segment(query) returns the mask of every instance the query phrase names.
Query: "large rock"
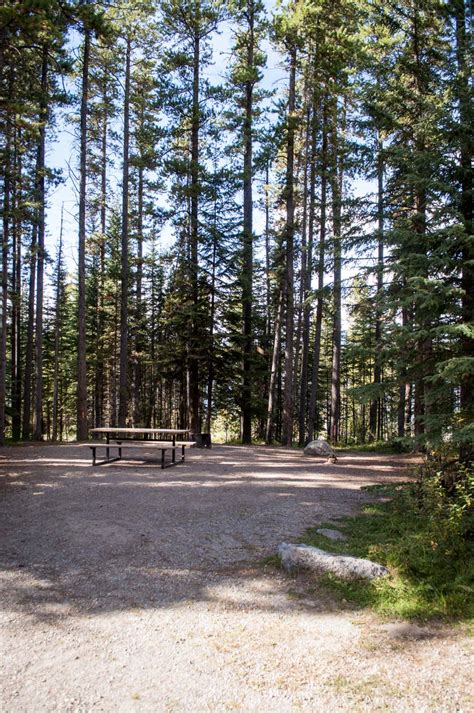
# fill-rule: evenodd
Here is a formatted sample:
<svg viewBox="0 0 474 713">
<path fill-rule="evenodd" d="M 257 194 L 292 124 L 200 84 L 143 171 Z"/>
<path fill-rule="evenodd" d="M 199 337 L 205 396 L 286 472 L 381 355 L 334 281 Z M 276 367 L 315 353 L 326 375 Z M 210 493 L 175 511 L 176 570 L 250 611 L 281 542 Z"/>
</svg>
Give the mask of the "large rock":
<svg viewBox="0 0 474 713">
<path fill-rule="evenodd" d="M 321 439 L 317 439 L 308 443 L 304 449 L 304 455 L 325 457 L 326 458 L 335 458 L 335 453 L 329 444 L 325 440 Z"/>
<path fill-rule="evenodd" d="M 369 580 L 387 575 L 389 571 L 381 565 L 368 560 L 346 555 L 339 555 L 306 545 L 298 545 L 282 543 L 278 550 L 284 568 L 290 571 L 300 568 L 306 568 L 318 573 L 330 572 L 345 580 L 351 580 L 363 578 Z"/>
</svg>

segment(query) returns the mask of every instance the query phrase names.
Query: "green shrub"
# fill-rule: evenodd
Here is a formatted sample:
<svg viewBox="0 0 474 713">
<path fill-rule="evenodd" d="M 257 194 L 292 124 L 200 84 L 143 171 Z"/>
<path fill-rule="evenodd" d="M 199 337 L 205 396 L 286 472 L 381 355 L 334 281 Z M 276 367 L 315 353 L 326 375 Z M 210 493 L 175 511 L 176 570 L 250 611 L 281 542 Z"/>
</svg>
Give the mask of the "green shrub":
<svg viewBox="0 0 474 713">
<path fill-rule="evenodd" d="M 303 542 L 338 552 L 343 552 L 372 559 L 388 567 L 390 571 L 389 577 L 366 583 L 359 582 L 347 583 L 332 577 L 325 577 L 325 583 L 346 599 L 373 607 L 381 613 L 406 617 L 430 618 L 435 616 L 452 617 L 470 617 L 474 612 L 474 547 L 473 543 L 474 523 L 474 470 L 468 470 L 457 464 L 451 464 L 448 470 L 431 464 L 420 467 L 415 481 L 396 486 L 369 488 L 385 498 L 366 507 L 361 515 L 341 521 L 337 526 L 348 538 L 346 542 L 332 542 L 310 529 Z"/>
</svg>

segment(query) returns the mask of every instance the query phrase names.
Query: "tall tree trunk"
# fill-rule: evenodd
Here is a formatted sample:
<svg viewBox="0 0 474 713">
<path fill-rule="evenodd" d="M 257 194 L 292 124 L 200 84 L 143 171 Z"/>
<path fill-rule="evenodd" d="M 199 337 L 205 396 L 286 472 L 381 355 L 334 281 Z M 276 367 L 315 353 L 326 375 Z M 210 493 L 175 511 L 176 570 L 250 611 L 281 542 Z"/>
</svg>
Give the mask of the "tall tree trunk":
<svg viewBox="0 0 474 713">
<path fill-rule="evenodd" d="M 274 328 L 274 337 L 268 394 L 267 418 L 265 440 L 268 445 L 272 443 L 274 436 L 274 420 L 275 400 L 277 379 L 279 367 L 281 342 L 281 332 L 283 316 L 284 302 L 284 289 L 281 287 L 279 297 L 277 311 Z"/>
<path fill-rule="evenodd" d="M 265 333 L 269 343 L 272 331 L 271 326 L 272 318 L 271 299 L 270 258 L 270 188 L 269 184 L 270 176 L 270 161 L 267 159 L 265 166 L 265 245 L 265 264 L 266 286 L 266 320 L 265 322 L 266 326 Z"/>
<path fill-rule="evenodd" d="M 105 253 L 107 206 L 107 146 L 108 124 L 108 91 L 107 80 L 104 76 L 102 91 L 103 110 L 101 132 L 101 156 L 100 179 L 101 192 L 100 205 L 100 229 L 101 233 L 99 241 L 99 270 L 97 312 L 97 330 L 98 328 L 95 380 L 95 415 L 96 419 L 95 426 L 100 427 L 104 425 L 104 391 L 105 385 L 104 334 L 105 328 L 104 311 L 105 305 L 104 301 L 105 279 Z"/>
<path fill-rule="evenodd" d="M 87 373 L 86 350 L 86 295 L 85 272 L 86 222 L 86 187 L 87 169 L 86 165 L 87 155 L 87 123 L 89 80 L 90 34 L 86 29 L 84 36 L 82 78 L 82 90 L 80 120 L 80 175 L 79 198 L 78 268 L 78 326 L 77 379 L 77 441 L 86 440 L 88 435 L 87 426 Z"/>
<path fill-rule="evenodd" d="M 318 393 L 318 385 L 321 349 L 321 343 L 324 297 L 323 293 L 324 285 L 326 237 L 327 190 L 328 156 L 328 129 L 327 102 L 326 97 L 323 101 L 323 115 L 321 161 L 321 192 L 320 215 L 320 226 L 318 260 L 317 303 L 316 307 L 315 330 L 312 368 L 310 397 L 308 411 L 308 440 L 310 441 L 314 438 L 316 426 Z"/>
<path fill-rule="evenodd" d="M 209 343 L 208 378 L 207 383 L 207 407 L 206 414 L 205 433 L 211 434 L 213 395 L 214 377 L 214 361 L 215 357 L 214 352 L 215 347 L 214 342 L 215 314 L 216 288 L 217 249 L 218 238 L 217 237 L 217 205 L 215 205 L 214 212 L 214 223 L 211 270 L 211 299 L 209 320 L 210 324 Z"/>
<path fill-rule="evenodd" d="M 459 160 L 460 208 L 464 226 L 465 237 L 462 258 L 461 286 L 463 291 L 462 300 L 462 319 L 465 324 L 474 324 L 474 254 L 473 227 L 473 176 L 472 161 L 473 147 L 472 128 L 473 122 L 472 95 L 470 83 L 469 42 L 469 34 L 466 30 L 466 8 L 464 0 L 452 0 L 452 8 L 455 19 L 456 42 L 457 80 L 456 84 L 459 113 L 460 135 L 461 139 Z M 474 374 L 472 368 L 465 372 L 461 379 L 460 398 L 460 406 L 463 423 L 467 425 L 474 423 Z M 462 438 L 460 449 L 460 458 L 466 465 L 474 461 L 474 445 L 472 437 Z M 474 354 L 474 339 L 467 331 L 462 332 L 460 340 L 460 356 L 468 358 Z M 470 19 L 468 15 L 468 27 Z"/>
<path fill-rule="evenodd" d="M 299 412 L 299 446 L 305 445 L 308 389 L 309 350 L 310 334 L 311 308 L 310 297 L 312 277 L 315 209 L 316 177 L 316 155 L 317 129 L 316 112 L 314 106 L 311 117 L 310 156 L 309 198 L 307 257 L 305 266 L 303 300 L 302 352 Z"/>
<path fill-rule="evenodd" d="M 379 133 L 377 140 L 378 144 L 377 165 L 377 182 L 378 186 L 377 199 L 377 218 L 378 222 L 377 239 L 377 287 L 375 301 L 375 354 L 373 380 L 374 385 L 380 388 L 382 367 L 382 309 L 384 254 L 384 234 L 383 157 L 383 143 Z M 382 436 L 381 419 L 381 407 L 382 401 L 380 394 L 370 404 L 369 424 L 369 434 L 371 440 L 381 440 Z"/>
<path fill-rule="evenodd" d="M 120 371 L 119 382 L 119 403 L 118 426 L 126 426 L 128 409 L 128 312 L 129 272 L 129 141 L 130 119 L 130 81 L 131 59 L 131 41 L 128 36 L 126 43 L 125 87 L 124 96 L 124 104 L 123 119 L 124 123 L 123 146 L 122 204 L 121 249 L 121 286 L 120 309 L 120 348 L 119 367 Z"/>
<path fill-rule="evenodd" d="M 59 372 L 60 352 L 61 330 L 61 291 L 62 265 L 63 229 L 63 221 L 64 203 L 61 209 L 61 218 L 59 239 L 57 263 L 56 286 L 55 315 L 54 340 L 53 388 L 52 421 L 52 440 L 57 441 L 58 425 L 59 386 Z"/>
<path fill-rule="evenodd" d="M 302 208 L 301 231 L 301 254 L 298 298 L 295 343 L 294 370 L 293 380 L 295 396 L 298 391 L 298 384 L 300 374 L 300 355 L 304 348 L 302 344 L 302 338 L 306 292 L 307 272 L 312 270 L 308 263 L 309 256 L 308 249 L 308 198 L 309 194 L 308 185 L 308 170 L 310 153 L 311 117 L 311 110 L 307 107 L 304 134 L 304 149 L 302 157 L 303 165 L 303 193 Z"/>
<path fill-rule="evenodd" d="M 199 100 L 200 88 L 200 40 L 199 29 L 196 28 L 194 39 L 193 71 L 192 113 L 191 122 L 191 161 L 190 180 L 191 203 L 190 210 L 191 219 L 190 230 L 190 249 L 189 272 L 193 310 L 191 330 L 191 337 L 188 352 L 188 384 L 189 430 L 196 435 L 200 430 L 199 406 L 200 402 L 199 377 L 199 344 L 200 340 L 199 325 L 199 289 L 198 274 L 199 270 L 198 259 L 199 233 L 199 142 L 200 108 Z"/>
<path fill-rule="evenodd" d="M 2 177 L 3 181 L 2 232 L 1 271 L 0 320 L 0 445 L 3 445 L 6 434 L 6 386 L 7 364 L 7 311 L 8 289 L 8 252 L 10 225 L 11 159 L 11 125 L 8 119 L 7 124 L 5 147 L 5 158 Z"/>
<path fill-rule="evenodd" d="M 32 381 L 34 357 L 34 326 L 35 304 L 36 278 L 37 242 L 37 226 L 36 221 L 32 227 L 29 261 L 28 303 L 27 330 L 27 336 L 25 352 L 25 367 L 23 389 L 22 440 L 28 440 L 31 438 L 31 409 Z"/>
<path fill-rule="evenodd" d="M 415 319 L 422 333 L 426 335 L 419 340 L 417 345 L 418 359 L 418 366 L 415 381 L 414 412 L 414 422 L 415 437 L 429 436 L 430 428 L 426 419 L 430 406 L 430 391 L 429 382 L 424 378 L 432 372 L 430 367 L 432 347 L 430 334 L 431 330 L 431 315 L 416 305 L 415 310 Z M 419 268 L 419 277 L 428 278 L 428 258 L 426 243 L 427 221 L 427 193 L 422 173 L 413 184 L 414 198 L 414 208 L 412 222 L 413 231 L 415 235 L 415 250 L 419 256 L 425 256 L 424 264 Z M 420 116 L 423 116 L 424 98 L 428 90 L 426 80 L 426 72 L 421 45 L 422 41 L 422 33 L 420 26 L 419 7 L 415 3 L 413 12 L 412 38 L 414 69 L 414 77 L 416 84 Z M 424 157 L 426 153 L 425 140 L 423 134 L 415 138 L 414 146 L 417 157 Z"/>
<path fill-rule="evenodd" d="M 17 129 L 14 136 L 14 158 L 13 163 L 14 171 L 13 192 L 12 255 L 13 260 L 12 269 L 12 311 L 11 320 L 12 324 L 11 337 L 11 392 L 12 414 L 12 437 L 14 441 L 19 440 L 21 436 L 21 314 L 22 288 L 21 280 L 22 268 L 22 257 L 21 234 L 22 222 L 20 217 L 22 209 L 22 169 L 21 152 L 18 145 L 21 139 L 20 129 Z"/>
<path fill-rule="evenodd" d="M 294 45 L 290 51 L 290 64 L 287 137 L 286 166 L 285 194 L 286 204 L 285 247 L 286 248 L 285 293 L 286 322 L 285 339 L 285 374 L 282 431 L 282 445 L 291 446 L 293 438 L 293 405 L 294 395 L 293 391 L 294 325 L 294 188 L 295 101 L 296 95 L 296 49 Z"/>
<path fill-rule="evenodd" d="M 144 200 L 144 173 L 143 166 L 141 163 L 138 170 L 137 220 L 137 259 L 136 282 L 136 328 L 135 351 L 134 363 L 133 367 L 134 373 L 133 384 L 134 392 L 133 401 L 134 423 L 137 425 L 142 423 L 143 419 L 142 390 L 142 369 L 143 331 L 144 327 L 142 295 L 143 269 L 143 222 Z"/>
<path fill-rule="evenodd" d="M 37 250 L 36 307 L 35 330 L 36 335 L 35 352 L 35 400 L 33 436 L 35 440 L 41 440 L 43 433 L 42 419 L 43 415 L 43 371 L 42 360 L 43 338 L 43 303 L 44 281 L 45 235 L 45 159 L 46 129 L 48 105 L 48 48 L 45 44 L 43 49 L 41 77 L 40 120 L 39 141 L 37 155 L 36 178 L 37 220 L 37 233 L 38 239 Z"/>
<path fill-rule="evenodd" d="M 335 107 L 335 114 L 333 119 L 332 136 L 332 157 L 331 180 L 334 251 L 334 284 L 333 297 L 334 303 L 333 326 L 333 340 L 331 386 L 330 438 L 333 444 L 337 444 L 339 437 L 341 390 L 341 278 L 342 259 L 341 236 L 342 186 L 342 158 L 340 154 L 340 145 L 337 122 L 337 107 Z"/>
<path fill-rule="evenodd" d="M 253 97 L 254 81 L 252 77 L 254 66 L 254 0 L 247 0 L 248 41 L 247 46 L 247 70 L 250 78 L 245 82 L 244 97 L 244 108 L 245 114 L 243 126 L 243 144 L 244 148 L 243 171 L 243 248 L 241 281 L 242 289 L 243 333 L 242 376 L 242 398 L 241 417 L 242 443 L 250 445 L 252 438 L 252 335 L 253 330 L 252 321 L 253 254 L 253 209 L 252 186 L 253 164 L 252 156 L 253 146 Z"/>
</svg>

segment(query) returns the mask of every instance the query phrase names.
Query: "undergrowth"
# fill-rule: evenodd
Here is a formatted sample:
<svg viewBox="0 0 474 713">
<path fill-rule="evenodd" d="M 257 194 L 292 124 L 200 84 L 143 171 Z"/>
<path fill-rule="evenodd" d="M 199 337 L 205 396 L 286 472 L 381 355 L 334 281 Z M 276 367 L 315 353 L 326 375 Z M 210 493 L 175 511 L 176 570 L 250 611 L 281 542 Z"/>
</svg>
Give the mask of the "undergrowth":
<svg viewBox="0 0 474 713">
<path fill-rule="evenodd" d="M 380 500 L 367 506 L 360 515 L 338 521 L 337 528 L 348 537 L 344 542 L 330 540 L 316 532 L 316 528 L 308 530 L 302 542 L 327 550 L 371 559 L 388 567 L 391 576 L 367 582 L 345 582 L 332 575 L 325 575 L 320 581 L 347 601 L 370 607 L 382 614 L 411 618 L 427 619 L 436 617 L 455 618 L 470 618 L 474 613 L 474 470 L 468 471 L 456 464 L 456 475 L 448 478 L 450 485 L 446 488 L 446 473 L 426 464 L 419 468 L 416 481 L 392 486 L 374 486 L 366 489 L 380 496 Z M 334 527 L 334 523 L 317 526 Z"/>
</svg>

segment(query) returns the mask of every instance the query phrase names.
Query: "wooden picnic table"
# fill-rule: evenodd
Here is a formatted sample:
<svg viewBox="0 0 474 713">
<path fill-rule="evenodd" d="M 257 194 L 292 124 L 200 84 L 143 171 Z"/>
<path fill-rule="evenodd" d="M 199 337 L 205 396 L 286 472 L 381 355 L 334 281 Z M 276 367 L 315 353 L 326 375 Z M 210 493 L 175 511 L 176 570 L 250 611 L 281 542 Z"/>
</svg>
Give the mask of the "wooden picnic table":
<svg viewBox="0 0 474 713">
<path fill-rule="evenodd" d="M 165 467 L 165 452 L 170 450 L 172 454 L 171 466 L 176 464 L 175 451 L 180 445 L 181 449 L 181 463 L 185 458 L 185 447 L 195 445 L 194 442 L 189 441 L 189 429 L 146 428 L 124 427 L 100 427 L 89 430 L 91 434 L 97 434 L 106 436 L 106 442 L 88 444 L 92 451 L 93 465 L 96 465 L 96 451 L 105 448 L 106 456 L 104 463 L 109 463 L 115 460 L 120 460 L 122 456 L 122 448 L 130 448 L 137 449 L 151 447 L 155 447 L 161 450 L 161 468 Z M 147 437 L 159 435 L 169 436 L 171 440 L 162 441 L 152 440 L 146 440 Z M 187 440 L 176 443 L 176 436 L 188 436 Z M 110 458 L 110 450 L 117 450 L 119 455 L 115 458 Z"/>
<path fill-rule="evenodd" d="M 176 436 L 189 436 L 190 430 L 186 429 L 149 428 L 129 427 L 99 427 L 97 428 L 90 429 L 90 433 L 95 434 L 100 434 L 105 435 L 107 442 L 110 442 L 110 438 L 112 437 L 116 439 L 121 436 L 127 437 L 134 436 L 144 441 L 147 436 L 154 436 L 163 434 L 171 437 L 173 445 L 176 445 Z"/>
</svg>

